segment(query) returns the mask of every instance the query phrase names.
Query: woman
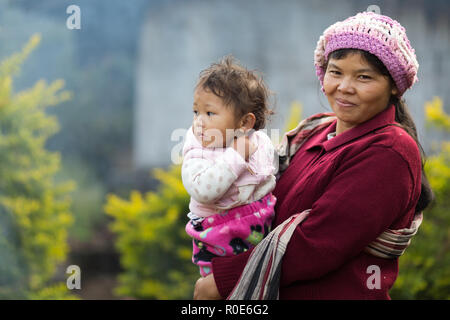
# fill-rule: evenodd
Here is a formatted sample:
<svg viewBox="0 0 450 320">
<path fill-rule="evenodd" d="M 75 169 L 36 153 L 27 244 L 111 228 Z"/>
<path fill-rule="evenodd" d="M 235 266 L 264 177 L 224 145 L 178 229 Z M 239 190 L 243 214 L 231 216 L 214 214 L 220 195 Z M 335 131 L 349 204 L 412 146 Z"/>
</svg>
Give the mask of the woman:
<svg viewBox="0 0 450 320">
<path fill-rule="evenodd" d="M 279 295 L 280 299 L 390 299 L 389 292 L 398 274 L 398 255 L 388 250 L 381 256 L 373 244 L 385 230 L 409 228 L 417 212 L 422 211 L 431 201 L 432 195 L 423 171 L 424 154 L 418 141 L 414 123 L 401 99 L 402 95 L 417 79 L 418 63 L 402 26 L 388 17 L 365 11 L 329 27 L 320 38 L 315 53 L 315 67 L 324 92 L 335 115 L 333 119 L 326 115 L 313 116 L 308 120 L 327 119 L 313 129 L 300 131 L 309 133 L 306 138 L 298 134 L 290 140 L 298 145 L 295 154 L 288 157 L 289 165 L 282 173 L 273 192 L 277 199 L 274 228 L 294 214 L 310 209 L 308 217 L 295 230 L 289 242 L 282 262 Z M 198 299 L 217 299 L 226 298 L 238 281 L 250 254 L 248 252 L 229 258 L 217 258 L 213 260 L 214 276 L 197 280 L 194 297 Z M 379 271 L 375 283 L 370 283 L 375 269 Z"/>
</svg>

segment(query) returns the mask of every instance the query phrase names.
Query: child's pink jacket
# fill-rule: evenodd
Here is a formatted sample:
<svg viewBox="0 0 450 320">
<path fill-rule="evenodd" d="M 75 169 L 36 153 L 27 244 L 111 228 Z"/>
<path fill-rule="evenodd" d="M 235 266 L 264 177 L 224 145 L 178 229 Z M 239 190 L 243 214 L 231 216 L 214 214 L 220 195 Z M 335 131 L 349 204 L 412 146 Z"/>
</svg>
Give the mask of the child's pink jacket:
<svg viewBox="0 0 450 320">
<path fill-rule="evenodd" d="M 250 140 L 258 147 L 247 163 L 237 151 L 230 147 L 226 148 L 204 148 L 194 135 L 191 126 L 186 134 L 183 151 L 182 180 L 185 188 L 191 197 L 189 208 L 192 213 L 200 217 L 206 217 L 239 206 L 259 200 L 274 189 L 276 182 L 275 175 L 278 170 L 278 157 L 275 161 L 275 150 L 269 137 L 261 130 L 251 133 Z"/>
</svg>

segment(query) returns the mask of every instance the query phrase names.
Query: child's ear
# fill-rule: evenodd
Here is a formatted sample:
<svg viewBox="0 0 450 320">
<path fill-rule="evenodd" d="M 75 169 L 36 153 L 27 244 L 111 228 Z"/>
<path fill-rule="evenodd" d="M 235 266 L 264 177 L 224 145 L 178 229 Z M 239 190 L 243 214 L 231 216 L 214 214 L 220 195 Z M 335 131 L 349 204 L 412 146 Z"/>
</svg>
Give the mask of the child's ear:
<svg viewBox="0 0 450 320">
<path fill-rule="evenodd" d="M 256 118 L 254 114 L 252 113 L 248 113 L 241 118 L 240 127 L 245 129 L 246 130 L 254 129 L 253 128 L 256 122 Z"/>
</svg>

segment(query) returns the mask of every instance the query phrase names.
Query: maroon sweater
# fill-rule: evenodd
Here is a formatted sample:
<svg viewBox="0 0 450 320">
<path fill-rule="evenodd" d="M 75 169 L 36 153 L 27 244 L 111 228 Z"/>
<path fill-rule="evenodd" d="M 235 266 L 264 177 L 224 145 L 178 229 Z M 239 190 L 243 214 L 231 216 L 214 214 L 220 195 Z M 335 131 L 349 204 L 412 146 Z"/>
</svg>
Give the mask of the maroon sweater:
<svg viewBox="0 0 450 320">
<path fill-rule="evenodd" d="M 398 259 L 391 260 L 378 258 L 363 252 L 364 248 L 385 230 L 408 227 L 412 220 L 420 192 L 421 180 L 421 163 L 419 150 L 414 140 L 401 128 L 389 124 L 395 123 L 395 108 L 391 106 L 368 121 L 327 141 L 327 134 L 336 131 L 336 120 L 321 130 L 303 144 L 291 161 L 290 165 L 280 178 L 273 193 L 277 197 L 276 212 L 273 229 L 293 214 L 312 208 L 309 217 L 297 228 L 290 241 L 283 259 L 280 288 L 280 299 L 390 299 L 388 292 L 398 275 Z M 248 258 L 250 251 L 236 256 L 212 259 L 215 281 L 222 297 L 227 297 L 238 280 Z M 374 276 L 372 265 L 380 267 L 380 289 L 368 287 L 367 281 Z"/>
</svg>

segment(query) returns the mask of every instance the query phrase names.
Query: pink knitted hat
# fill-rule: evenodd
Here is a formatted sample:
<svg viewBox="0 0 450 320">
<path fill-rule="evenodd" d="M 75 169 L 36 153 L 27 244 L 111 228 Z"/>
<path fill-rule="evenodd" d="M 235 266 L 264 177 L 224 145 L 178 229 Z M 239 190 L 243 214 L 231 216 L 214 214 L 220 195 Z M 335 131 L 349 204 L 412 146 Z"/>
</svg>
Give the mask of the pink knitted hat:
<svg viewBox="0 0 450 320">
<path fill-rule="evenodd" d="M 314 54 L 314 62 L 317 75 L 322 85 L 323 91 L 323 82 L 325 71 L 322 66 L 326 64 L 329 54 L 334 51 L 339 49 L 350 48 L 367 51 L 376 56 L 383 62 L 393 79 L 399 91 L 399 97 L 417 81 L 417 73 L 419 65 L 417 61 L 414 49 L 412 48 L 406 35 L 405 28 L 401 26 L 398 22 L 386 16 L 377 14 L 373 12 L 362 12 L 343 21 L 337 22 L 326 29 L 317 44 Z"/>
</svg>

